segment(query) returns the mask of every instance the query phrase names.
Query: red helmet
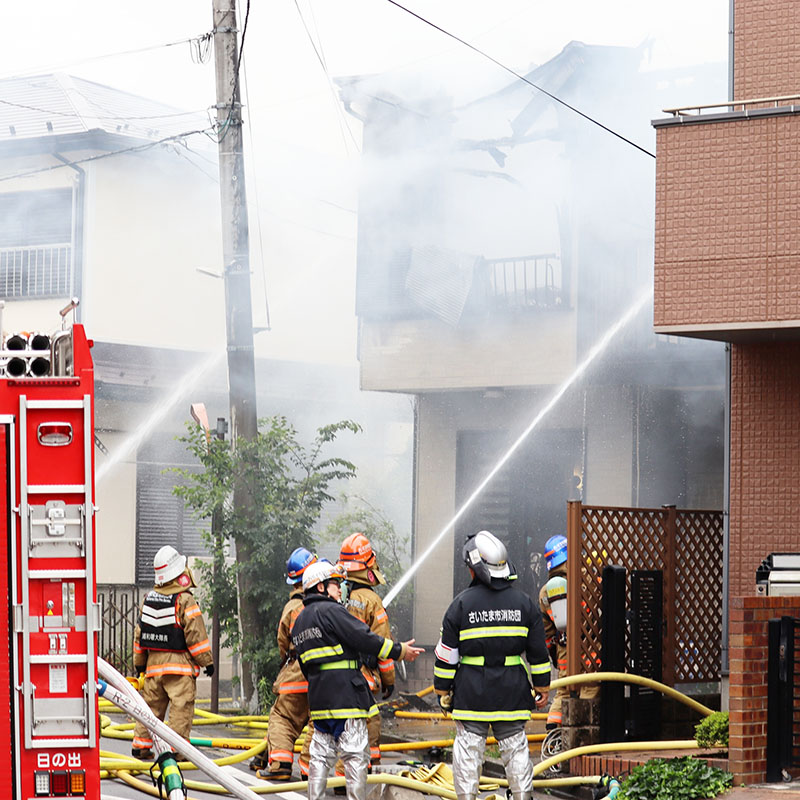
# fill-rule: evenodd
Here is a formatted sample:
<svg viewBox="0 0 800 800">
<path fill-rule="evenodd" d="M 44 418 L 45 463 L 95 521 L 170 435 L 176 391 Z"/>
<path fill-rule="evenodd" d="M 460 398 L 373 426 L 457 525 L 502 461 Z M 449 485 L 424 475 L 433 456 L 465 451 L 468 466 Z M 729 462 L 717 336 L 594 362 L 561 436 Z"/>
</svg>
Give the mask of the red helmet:
<svg viewBox="0 0 800 800">
<path fill-rule="evenodd" d="M 370 542 L 363 533 L 357 532 L 347 537 L 342 544 L 339 561 L 343 568 L 348 572 L 355 572 L 375 567 L 377 562 Z"/>
</svg>

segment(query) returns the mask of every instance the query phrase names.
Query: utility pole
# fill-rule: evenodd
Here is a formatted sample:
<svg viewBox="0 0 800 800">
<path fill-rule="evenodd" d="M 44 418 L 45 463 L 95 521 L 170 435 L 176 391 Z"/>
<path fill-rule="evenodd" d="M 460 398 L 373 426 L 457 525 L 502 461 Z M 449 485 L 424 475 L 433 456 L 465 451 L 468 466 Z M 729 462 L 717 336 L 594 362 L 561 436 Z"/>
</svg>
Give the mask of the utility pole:
<svg viewBox="0 0 800 800">
<path fill-rule="evenodd" d="M 235 0 L 213 0 L 213 34 L 215 61 L 223 256 L 226 314 L 227 355 L 230 401 L 230 431 L 233 448 L 239 439 L 253 441 L 257 434 L 257 419 L 249 254 L 249 236 L 244 171 L 242 125 L 239 72 L 240 60 Z M 236 514 L 246 518 L 250 500 L 243 486 L 237 483 L 234 489 L 233 502 Z M 243 633 L 253 635 L 255 631 L 254 609 L 242 604 Z M 252 672 L 243 668 L 243 685 L 245 698 L 249 700 L 253 692 Z M 246 548 L 237 541 L 237 562 L 246 562 L 250 556 Z"/>
</svg>

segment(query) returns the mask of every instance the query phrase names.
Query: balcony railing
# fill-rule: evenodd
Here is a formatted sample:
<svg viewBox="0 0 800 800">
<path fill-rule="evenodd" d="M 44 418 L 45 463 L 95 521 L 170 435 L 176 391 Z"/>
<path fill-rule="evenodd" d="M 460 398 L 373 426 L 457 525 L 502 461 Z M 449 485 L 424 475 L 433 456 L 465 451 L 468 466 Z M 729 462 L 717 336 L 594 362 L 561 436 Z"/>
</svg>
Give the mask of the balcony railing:
<svg viewBox="0 0 800 800">
<path fill-rule="evenodd" d="M 479 267 L 484 269 L 484 283 L 487 287 L 488 298 L 495 307 L 514 308 L 559 308 L 568 306 L 564 293 L 560 258 L 554 254 L 541 254 L 514 258 L 496 259 L 483 259 Z"/>
<path fill-rule="evenodd" d="M 71 243 L 59 243 L 46 245 L 0 248 L 0 298 L 25 298 L 70 297 L 73 291 L 72 247 Z"/>
<path fill-rule="evenodd" d="M 729 101 L 718 103 L 663 109 L 663 112 L 678 118 L 694 118 L 705 115 L 732 114 L 742 114 L 746 116 L 752 112 L 757 111 L 762 113 L 766 110 L 780 109 L 786 113 L 794 113 L 800 109 L 800 95 L 790 95 L 762 98 L 758 98 L 740 101 Z"/>
</svg>

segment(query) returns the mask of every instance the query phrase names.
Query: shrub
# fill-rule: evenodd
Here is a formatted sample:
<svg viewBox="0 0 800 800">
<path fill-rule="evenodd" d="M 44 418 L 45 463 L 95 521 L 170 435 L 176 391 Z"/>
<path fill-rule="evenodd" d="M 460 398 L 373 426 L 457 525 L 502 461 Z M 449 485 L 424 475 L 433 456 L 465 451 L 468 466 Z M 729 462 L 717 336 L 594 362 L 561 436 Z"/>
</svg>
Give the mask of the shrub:
<svg viewBox="0 0 800 800">
<path fill-rule="evenodd" d="M 713 747 L 718 745 L 727 747 L 729 742 L 729 717 L 728 712 L 715 712 L 702 720 L 695 728 L 695 739 L 700 747 Z"/>
<path fill-rule="evenodd" d="M 715 767 L 708 766 L 704 761 L 687 756 L 673 759 L 653 759 L 643 765 L 637 766 L 623 783 L 621 791 L 618 796 L 619 800 L 696 800 L 715 797 L 731 787 L 733 779 L 731 774 Z"/>
</svg>

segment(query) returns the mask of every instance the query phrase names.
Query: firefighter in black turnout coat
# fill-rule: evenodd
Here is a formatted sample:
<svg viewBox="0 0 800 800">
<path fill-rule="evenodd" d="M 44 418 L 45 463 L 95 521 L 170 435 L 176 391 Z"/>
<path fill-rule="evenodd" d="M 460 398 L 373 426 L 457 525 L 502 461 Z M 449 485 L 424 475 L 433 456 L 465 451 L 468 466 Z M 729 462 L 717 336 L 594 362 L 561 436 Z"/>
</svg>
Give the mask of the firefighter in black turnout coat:
<svg viewBox="0 0 800 800">
<path fill-rule="evenodd" d="M 329 562 L 321 560 L 308 566 L 303 574 L 304 606 L 292 629 L 292 642 L 304 674 L 308 680 L 308 700 L 311 719 L 315 727 L 310 746 L 308 800 L 319 800 L 324 796 L 328 774 L 339 750 L 344 766 L 348 800 L 365 800 L 369 752 L 366 719 L 379 713 L 373 695 L 360 669 L 359 653 L 383 659 L 414 661 L 423 650 L 413 646 L 414 640 L 398 643 L 372 633 L 367 625 L 350 614 L 340 603 L 343 572 Z"/>
<path fill-rule="evenodd" d="M 517 577 L 508 559 L 505 545 L 488 531 L 481 531 L 467 539 L 462 552 L 472 578 L 471 584 L 452 601 L 444 616 L 441 637 L 435 651 L 434 686 L 443 709 L 452 715 L 457 730 L 453 748 L 453 773 L 458 800 L 476 800 L 486 738 L 490 724 L 497 740 L 513 800 L 526 800 L 531 796 L 533 773 L 524 728 L 534 704 L 531 683 L 537 694 L 535 704 L 538 709 L 546 705 L 550 679 L 550 665 L 544 637 L 541 613 L 537 605 L 512 583 Z"/>
</svg>

